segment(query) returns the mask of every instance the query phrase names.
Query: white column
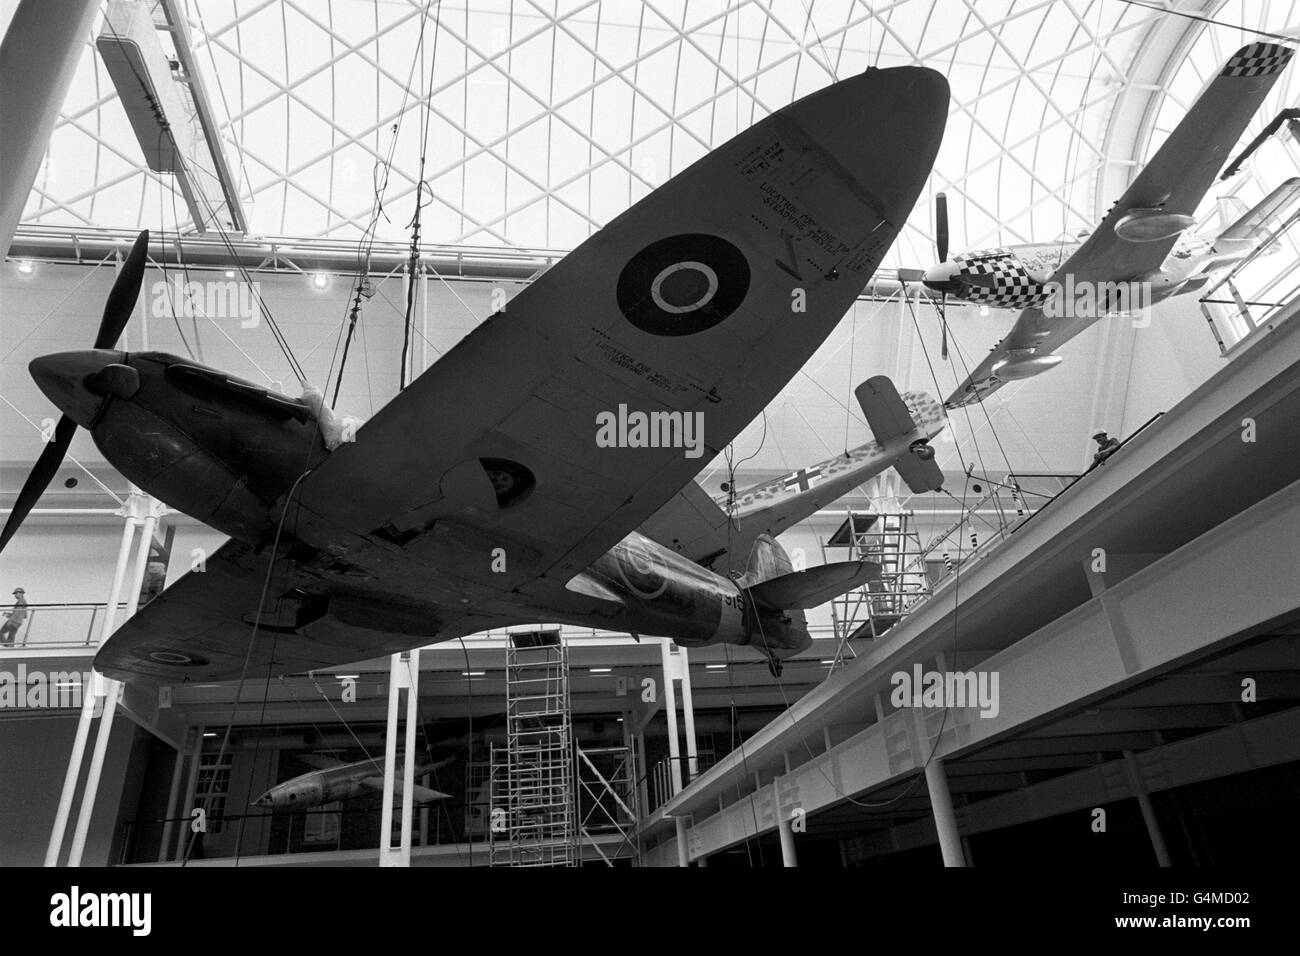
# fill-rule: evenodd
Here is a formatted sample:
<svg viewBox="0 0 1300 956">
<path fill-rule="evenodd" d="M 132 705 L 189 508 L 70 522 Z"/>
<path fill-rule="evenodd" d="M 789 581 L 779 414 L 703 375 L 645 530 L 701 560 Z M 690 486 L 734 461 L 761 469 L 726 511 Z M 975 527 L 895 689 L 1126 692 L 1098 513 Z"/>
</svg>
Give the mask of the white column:
<svg viewBox="0 0 1300 956">
<path fill-rule="evenodd" d="M 407 698 L 402 811 L 401 866 L 410 867 L 413 820 L 413 801 L 415 760 L 415 739 L 418 720 L 418 689 L 419 649 L 410 650 L 406 668 Z"/>
<path fill-rule="evenodd" d="M 177 749 L 174 767 L 165 810 L 165 820 L 160 842 L 160 846 L 157 861 L 161 863 L 166 861 L 168 857 L 168 851 L 174 830 L 174 820 L 178 813 L 177 802 L 180 796 L 180 789 L 182 781 L 186 754 L 186 744 L 189 740 L 188 735 L 183 741 L 181 747 Z"/>
<path fill-rule="evenodd" d="M 100 780 L 113 725 L 118 702 L 122 689 L 119 681 L 103 678 L 104 701 L 102 716 L 82 798 L 77 824 L 69 857 L 69 867 L 80 867 L 97 797 Z M 154 501 L 146 498 L 145 503 L 149 510 L 144 520 L 136 554 L 136 560 L 127 597 L 127 607 L 124 620 L 130 618 L 138 609 L 140 592 L 146 571 L 158 517 Z"/>
<path fill-rule="evenodd" d="M 91 674 L 91 685 L 82 687 L 83 701 L 54 824 L 44 862 L 46 867 L 57 867 L 82 765 L 91 722 L 93 718 L 99 684 L 99 675 Z M 114 629 L 116 609 L 120 599 L 132 542 L 139 518 L 128 509 L 125 521 L 112 583 L 100 635 L 99 646 L 103 645 Z"/>
<path fill-rule="evenodd" d="M 687 820 L 683 817 L 675 817 L 677 857 L 678 856 L 678 867 L 689 867 L 689 847 L 687 833 Z"/>
<path fill-rule="evenodd" d="M 665 699 L 664 700 L 667 719 L 670 766 L 671 796 L 675 796 L 682 788 L 680 749 L 678 733 L 674 679 L 674 663 L 670 649 L 670 640 L 662 639 L 660 644 Z"/>
<path fill-rule="evenodd" d="M 399 698 L 402 679 L 402 662 L 400 653 L 390 656 L 390 675 L 385 746 L 385 757 L 383 787 L 383 805 L 381 811 L 381 826 L 379 850 L 379 863 L 381 867 L 399 865 L 398 859 L 400 854 L 393 849 L 391 839 L 395 783 L 397 731 Z"/>
<path fill-rule="evenodd" d="M 200 723 L 194 730 L 194 744 L 191 752 L 189 773 L 184 801 L 182 805 L 182 811 L 179 815 L 186 820 L 180 827 L 177 836 L 176 859 L 184 862 L 188 853 L 188 839 L 190 832 L 190 823 L 197 793 L 198 779 L 201 764 L 203 744 L 206 727 Z"/>
<path fill-rule="evenodd" d="M 1138 802 L 1158 865 L 1164 869 L 1172 866 L 1165 842 L 1147 790 L 1142 779 L 1140 767 L 1134 754 L 1126 749 L 1123 753 L 1126 774 L 1130 788 Z"/>
<path fill-rule="evenodd" d="M 943 760 L 937 757 L 930 760 L 925 769 L 925 774 L 935 822 L 945 867 L 965 867 L 965 861 L 963 856 Z"/>
<path fill-rule="evenodd" d="M 0 123 L 4 130 L 0 138 L 0 220 L 0 257 L 7 253 L 48 147 L 59 114 L 89 37 L 99 5 L 98 0 L 62 0 L 58 4 L 45 0 L 21 0 L 0 45 Z"/>
<path fill-rule="evenodd" d="M 777 822 L 783 867 L 798 867 L 797 857 L 791 820 L 782 812 L 774 790 L 773 801 Z"/>
<path fill-rule="evenodd" d="M 679 651 L 680 673 L 685 736 L 688 760 L 688 780 L 693 781 L 698 774 L 698 755 L 694 719 L 692 689 L 687 648 L 681 647 Z"/>
</svg>

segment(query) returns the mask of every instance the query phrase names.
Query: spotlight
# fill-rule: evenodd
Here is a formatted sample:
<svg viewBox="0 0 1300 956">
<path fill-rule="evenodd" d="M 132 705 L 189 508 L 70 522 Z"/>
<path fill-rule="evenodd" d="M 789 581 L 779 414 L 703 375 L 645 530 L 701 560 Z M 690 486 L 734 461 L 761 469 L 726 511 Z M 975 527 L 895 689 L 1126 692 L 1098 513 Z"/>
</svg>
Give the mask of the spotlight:
<svg viewBox="0 0 1300 956">
<path fill-rule="evenodd" d="M 29 260 L 17 260 L 17 268 L 20 273 L 27 275 L 32 274 L 34 270 L 34 264 Z"/>
<path fill-rule="evenodd" d="M 613 669 L 610 667 L 593 667 L 589 669 L 589 673 L 595 674 L 604 673 L 610 673 Z"/>
<path fill-rule="evenodd" d="M 228 279 L 233 279 L 235 276 L 235 272 L 232 270 L 226 270 L 224 273 L 224 277 Z"/>
<path fill-rule="evenodd" d="M 326 288 L 329 283 L 329 276 L 323 273 L 315 273 L 312 278 L 312 285 L 318 290 L 322 290 Z"/>
</svg>

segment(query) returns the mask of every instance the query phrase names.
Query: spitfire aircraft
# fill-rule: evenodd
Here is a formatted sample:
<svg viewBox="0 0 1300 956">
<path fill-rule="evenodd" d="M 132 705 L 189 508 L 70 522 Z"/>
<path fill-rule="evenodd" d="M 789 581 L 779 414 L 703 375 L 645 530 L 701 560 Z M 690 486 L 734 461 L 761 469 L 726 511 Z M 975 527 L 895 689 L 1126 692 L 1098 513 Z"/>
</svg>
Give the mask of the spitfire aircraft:
<svg viewBox="0 0 1300 956">
<path fill-rule="evenodd" d="M 1007 382 L 1036 376 L 1062 362 L 1056 349 L 1107 314 L 1134 312 L 1170 297 L 1201 289 L 1218 273 L 1245 257 L 1268 234 L 1267 223 L 1300 193 L 1300 180 L 1290 179 L 1208 244 L 1178 243 L 1179 236 L 1196 222 L 1192 215 L 1293 53 L 1289 47 L 1256 41 L 1234 54 L 1095 230 L 1084 241 L 1023 245 L 977 251 L 948 257 L 946 201 L 941 194 L 936 203 L 936 232 L 940 264 L 904 279 L 919 278 L 930 291 L 993 308 L 1022 310 L 1010 333 L 1000 341 L 944 403 L 956 408 L 982 400 Z"/>
<path fill-rule="evenodd" d="M 329 417 L 319 402 L 287 396 L 176 355 L 115 348 L 140 290 L 149 238 L 143 233 L 120 270 L 92 349 L 36 358 L 31 374 L 64 415 L 17 500 L 0 540 L 2 548 L 50 481 L 78 426 L 87 428 L 106 459 L 143 491 L 231 536 L 225 545 L 122 625 L 99 650 L 94 666 L 110 678 L 171 683 L 293 674 L 372 658 L 497 627 L 543 621 L 671 638 L 686 647 L 723 642 L 754 647 L 778 674 L 781 661 L 811 645 L 802 611 L 863 583 L 875 569 L 855 560 L 797 571 L 776 540 L 747 523 L 752 544 L 728 557 L 726 575 L 656 538 L 655 515 L 691 486 L 702 459 L 672 441 L 686 416 L 701 424 L 706 463 L 766 407 L 839 323 L 877 267 L 913 208 L 936 156 L 948 109 L 948 82 L 930 68 L 869 69 L 811 94 L 738 134 L 610 222 L 470 333 L 341 444 L 326 439 Z M 622 405 L 657 419 L 659 440 L 604 448 L 596 426 Z M 905 440 L 920 464 L 933 455 L 899 398 L 885 442 Z"/>
<path fill-rule="evenodd" d="M 316 769 L 273 786 L 253 801 L 253 805 L 277 809 L 301 810 L 384 791 L 384 761 L 379 758 L 370 758 L 350 763 L 314 754 L 295 756 L 299 761 Z M 411 797 L 415 803 L 426 803 L 449 798 L 448 794 L 413 784 Z M 418 777 L 434 772 L 451 763 L 454 757 L 438 762 L 414 767 L 414 775 Z M 403 793 L 403 775 L 399 770 L 395 779 L 395 796 Z"/>
</svg>

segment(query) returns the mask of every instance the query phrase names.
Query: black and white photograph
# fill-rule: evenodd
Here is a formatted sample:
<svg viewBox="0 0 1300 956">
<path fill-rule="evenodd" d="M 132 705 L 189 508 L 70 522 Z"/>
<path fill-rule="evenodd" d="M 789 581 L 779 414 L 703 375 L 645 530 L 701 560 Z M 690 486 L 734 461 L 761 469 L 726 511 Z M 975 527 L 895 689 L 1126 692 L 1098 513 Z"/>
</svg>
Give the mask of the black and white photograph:
<svg viewBox="0 0 1300 956">
<path fill-rule="evenodd" d="M 949 897 L 1002 941 L 1045 942 L 1027 916 L 1104 938 L 1241 940 L 1286 927 L 1285 872 L 1300 843 L 1300 264 L 1300 0 L 0 0 L 0 869 L 23 925 L 78 940 L 195 939 L 195 900 L 225 899 L 214 934 L 304 941 L 336 921 L 361 929 L 394 905 L 434 927 L 489 899 L 488 926 L 536 942 L 545 908 L 600 898 L 782 918 L 822 905 L 927 925 Z M 459 877 L 461 869 L 587 870 L 582 890 L 533 875 Z M 797 887 L 737 871 L 796 867 L 837 873 Z M 651 868 L 725 869 L 646 888 Z M 416 881 L 366 879 L 373 868 L 425 868 Z"/>
</svg>

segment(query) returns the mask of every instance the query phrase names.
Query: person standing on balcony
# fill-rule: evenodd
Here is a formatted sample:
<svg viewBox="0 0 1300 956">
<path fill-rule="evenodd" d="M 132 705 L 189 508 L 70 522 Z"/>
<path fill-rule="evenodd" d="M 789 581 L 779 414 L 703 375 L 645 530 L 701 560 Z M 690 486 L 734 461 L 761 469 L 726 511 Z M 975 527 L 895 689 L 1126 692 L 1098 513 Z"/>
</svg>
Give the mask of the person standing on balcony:
<svg viewBox="0 0 1300 956">
<path fill-rule="evenodd" d="M 19 587 L 14 589 L 13 594 L 15 601 L 13 607 L 6 616 L 4 624 L 0 628 L 0 645 L 12 646 L 16 636 L 28 614 L 28 606 L 23 588 Z"/>
</svg>

